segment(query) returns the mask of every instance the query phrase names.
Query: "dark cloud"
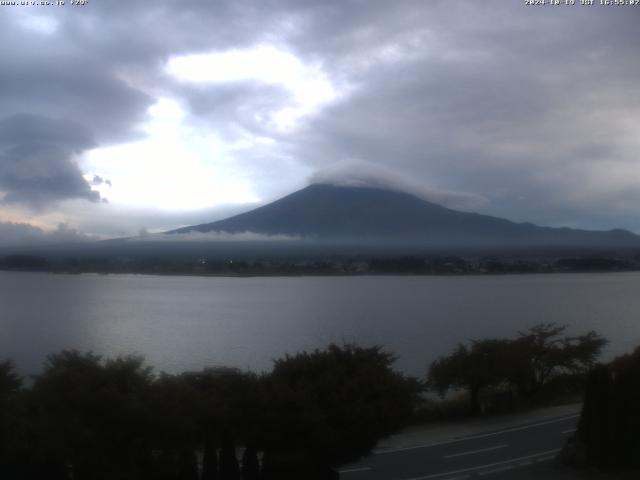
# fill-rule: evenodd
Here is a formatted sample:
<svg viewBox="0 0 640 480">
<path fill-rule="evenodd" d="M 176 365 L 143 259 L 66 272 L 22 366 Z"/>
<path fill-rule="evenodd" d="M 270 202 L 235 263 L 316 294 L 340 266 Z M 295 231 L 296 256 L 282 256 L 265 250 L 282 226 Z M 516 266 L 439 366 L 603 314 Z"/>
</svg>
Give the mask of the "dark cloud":
<svg viewBox="0 0 640 480">
<path fill-rule="evenodd" d="M 127 84 L 114 68 L 115 63 L 79 46 L 80 37 L 69 38 L 70 31 L 58 27 L 60 34 L 50 38 L 23 28 L 20 21 L 22 13 L 17 9 L 0 19 L 0 149 L 0 198 L 5 203 L 22 204 L 38 210 L 55 208 L 57 202 L 70 199 L 82 199 L 97 203 L 100 197 L 83 177 L 78 161 L 82 153 L 101 144 L 130 138 L 135 135 L 134 126 L 143 117 L 151 99 L 145 94 Z M 17 39 L 24 39 L 23 46 L 29 44 L 29 48 L 16 48 Z M 70 23 L 70 19 L 62 19 L 61 24 Z"/>
<path fill-rule="evenodd" d="M 116 64 L 110 64 L 108 58 L 100 59 L 96 52 L 64 53 L 64 49 L 57 56 L 44 51 L 40 57 L 31 53 L 22 58 L 21 52 L 12 52 L 0 57 L 2 85 L 0 96 L 5 114 L 28 114 L 56 118 L 82 125 L 101 141 L 122 140 L 123 136 L 129 133 L 133 125 L 144 118 L 145 111 L 152 101 L 150 97 L 128 84 L 117 71 Z M 10 43 L 7 35 L 0 35 L 5 43 Z"/>
<path fill-rule="evenodd" d="M 63 223 L 58 225 L 56 229 L 51 231 L 46 231 L 40 228 L 27 223 L 0 222 L 0 247 L 29 245 L 62 243 L 87 241 L 92 238 L 77 230 Z"/>
<path fill-rule="evenodd" d="M 98 175 L 94 175 L 90 182 L 88 183 L 92 186 L 96 186 L 105 185 L 110 187 L 113 185 L 112 184 L 111 180 L 102 177 Z"/>
<path fill-rule="evenodd" d="M 93 179 L 91 180 L 90 184 L 94 186 L 98 186 L 104 183 L 105 183 L 103 179 L 103 178 L 98 175 L 94 175 Z"/>
<path fill-rule="evenodd" d="M 30 142 L 35 138 L 39 142 L 51 144 L 58 143 L 71 146 L 74 151 L 80 151 L 95 144 L 92 135 L 86 127 L 75 122 L 61 119 L 55 119 L 29 114 L 19 114 L 0 120 L 0 144 L 14 146 Z"/>
<path fill-rule="evenodd" d="M 11 116 L 0 121 L 0 190 L 3 194 L 2 201 L 6 203 L 22 203 L 39 209 L 59 200 L 79 198 L 97 202 L 101 198 L 97 192 L 92 191 L 74 160 L 73 156 L 94 144 L 91 134 L 82 126 L 70 121 L 56 120 L 40 116 L 23 114 Z"/>
<path fill-rule="evenodd" d="M 25 243 L 29 244 L 40 239 L 44 236 L 44 231 L 41 229 L 25 223 L 0 222 L 0 246 L 5 246 L 20 245 Z"/>
</svg>

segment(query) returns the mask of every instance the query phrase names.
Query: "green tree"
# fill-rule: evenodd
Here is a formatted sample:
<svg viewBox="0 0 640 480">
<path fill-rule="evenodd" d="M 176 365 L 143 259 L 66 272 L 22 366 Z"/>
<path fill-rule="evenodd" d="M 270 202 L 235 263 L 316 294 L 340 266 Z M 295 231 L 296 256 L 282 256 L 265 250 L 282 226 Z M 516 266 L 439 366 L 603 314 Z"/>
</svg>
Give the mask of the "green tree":
<svg viewBox="0 0 640 480">
<path fill-rule="evenodd" d="M 22 385 L 22 378 L 16 373 L 14 364 L 11 360 L 0 362 L 0 404 L 4 404 L 12 396 L 18 392 Z"/>
<path fill-rule="evenodd" d="M 264 394 L 260 378 L 255 374 L 225 367 L 208 368 L 198 372 L 190 372 L 183 375 L 185 380 L 198 395 L 198 404 L 194 410 L 198 427 L 200 442 L 204 446 L 206 471 L 207 476 L 224 480 L 236 480 L 240 475 L 240 468 L 236 453 L 236 446 L 240 445 L 249 446 L 249 452 L 254 451 L 260 436 L 260 421 L 264 408 Z M 216 467 L 219 471 L 219 476 L 215 477 Z M 219 447 L 219 458 L 216 452 Z"/>
<path fill-rule="evenodd" d="M 64 351 L 48 357 L 42 374 L 36 377 L 31 393 L 31 416 L 34 439 L 33 450 L 36 464 L 54 466 L 56 470 L 69 471 L 76 480 L 93 479 L 112 479 L 141 478 L 148 461 L 149 451 L 147 447 L 149 422 L 146 413 L 147 390 L 152 380 L 151 369 L 145 366 L 140 357 L 124 357 L 104 362 L 98 355 L 73 351 Z"/>
<path fill-rule="evenodd" d="M 432 363 L 429 369 L 427 385 L 442 395 L 453 389 L 466 389 L 469 394 L 469 410 L 472 415 L 481 413 L 480 394 L 482 389 L 502 382 L 508 375 L 507 370 L 510 366 L 512 350 L 509 340 L 491 339 L 472 341 L 469 347 L 460 343 L 450 355 L 441 357 Z"/>
<path fill-rule="evenodd" d="M 482 390 L 488 387 L 499 387 L 508 388 L 510 392 L 515 389 L 522 400 L 530 401 L 553 380 L 562 376 L 575 378 L 583 380 L 587 372 L 594 364 L 607 341 L 593 331 L 574 337 L 562 335 L 567 327 L 548 322 L 534 326 L 514 339 L 492 339 L 472 340 L 468 346 L 463 344 L 458 345 L 451 354 L 439 358 L 431 364 L 427 376 L 429 387 L 442 395 L 451 390 L 460 389 L 468 391 L 470 402 L 470 414 L 477 414 L 481 412 L 480 395 Z"/>
<path fill-rule="evenodd" d="M 163 480 L 192 479 L 194 474 L 194 453 L 200 443 L 200 426 L 198 422 L 198 409 L 200 405 L 200 396 L 185 374 L 177 375 L 162 373 L 151 385 L 150 392 L 146 406 L 148 414 L 151 420 L 150 427 L 150 433 L 152 437 L 151 445 L 154 452 L 152 468 L 154 479 Z"/>
<path fill-rule="evenodd" d="M 519 337 L 513 343 L 513 354 L 509 378 L 510 382 L 516 386 L 521 397 L 527 399 L 534 397 L 554 376 L 563 375 L 585 375 L 595 363 L 607 341 L 593 330 L 583 335 L 572 337 L 563 335 L 568 327 L 564 325 L 560 326 L 553 323 L 543 323 L 534 326 L 526 332 L 519 332 Z"/>
<path fill-rule="evenodd" d="M 640 467 L 640 438 L 637 433 L 640 429 L 640 346 L 633 353 L 619 357 L 608 365 L 598 365 L 591 370 L 588 377 L 585 399 L 577 433 L 578 444 L 583 448 L 589 463 L 605 467 Z"/>
<path fill-rule="evenodd" d="M 276 360 L 273 371 L 267 380 L 268 404 L 265 414 L 263 434 L 264 460 L 264 478 L 331 478 L 331 468 L 356 459 L 370 452 L 378 440 L 404 426 L 412 414 L 421 386 L 417 380 L 397 373 L 391 368 L 395 358 L 380 347 L 362 348 L 351 345 L 340 346 L 330 345 L 327 349 L 301 353 Z"/>
<path fill-rule="evenodd" d="M 10 474 L 15 458 L 19 432 L 19 428 L 17 414 L 19 405 L 17 402 L 22 384 L 22 379 L 15 370 L 15 366 L 11 360 L 0 362 L 0 468 L 9 469 Z"/>
</svg>

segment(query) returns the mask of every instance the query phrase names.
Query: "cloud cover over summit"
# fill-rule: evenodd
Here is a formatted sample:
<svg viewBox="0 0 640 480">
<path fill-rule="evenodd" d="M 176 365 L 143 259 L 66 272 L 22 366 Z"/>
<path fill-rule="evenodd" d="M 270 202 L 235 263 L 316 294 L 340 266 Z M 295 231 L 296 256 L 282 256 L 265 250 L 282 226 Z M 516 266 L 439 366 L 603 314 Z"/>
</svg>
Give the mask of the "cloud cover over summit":
<svg viewBox="0 0 640 480">
<path fill-rule="evenodd" d="M 323 170 L 314 173 L 308 181 L 312 184 L 324 184 L 337 186 L 370 188 L 403 192 L 446 207 L 462 210 L 476 210 L 487 203 L 487 199 L 479 195 L 467 192 L 455 192 L 430 188 L 406 176 L 385 167 L 358 160 L 347 160 L 330 166 Z"/>
<path fill-rule="evenodd" d="M 98 236 L 133 234 L 144 226 L 153 231 L 172 229 L 206 210 L 202 218 L 224 217 L 229 208 L 270 201 L 300 187 L 313 172 L 327 170 L 324 179 L 332 178 L 331 164 L 355 158 L 409 177 L 416 184 L 430 186 L 421 196 L 515 220 L 590 228 L 626 228 L 640 232 L 636 206 L 640 201 L 639 141 L 635 126 L 640 122 L 640 62 L 635 44 L 640 8 L 596 6 L 525 7 L 522 2 L 417 0 L 390 3 L 382 0 L 276 1 L 222 0 L 218 1 L 148 2 L 132 0 L 125 6 L 96 1 L 83 8 L 2 7 L 0 23 L 0 222 L 27 222 L 52 230 L 60 221 Z M 96 176 L 111 180 L 112 186 L 92 182 Z M 369 166 L 358 174 L 366 178 Z"/>
</svg>

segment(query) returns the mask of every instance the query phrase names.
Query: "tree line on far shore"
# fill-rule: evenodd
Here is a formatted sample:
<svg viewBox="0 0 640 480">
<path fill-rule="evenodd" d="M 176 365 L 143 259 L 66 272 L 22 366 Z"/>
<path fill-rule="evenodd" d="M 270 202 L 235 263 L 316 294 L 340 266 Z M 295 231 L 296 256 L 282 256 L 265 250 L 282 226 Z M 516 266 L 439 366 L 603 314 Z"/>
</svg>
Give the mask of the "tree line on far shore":
<svg viewBox="0 0 640 480">
<path fill-rule="evenodd" d="M 393 370 L 395 356 L 378 346 L 367 348 L 350 345 L 330 345 L 326 349 L 289 355 L 275 361 L 271 372 L 260 374 L 229 368 L 211 368 L 179 374 L 156 373 L 138 356 L 105 359 L 94 354 L 67 350 L 48 356 L 42 370 L 27 387 L 10 361 L 0 362 L 0 477 L 9 479 L 92 480 L 248 480 L 327 479 L 338 478 L 337 468 L 370 453 L 378 441 L 417 419 L 416 413 L 428 403 L 423 394 L 428 390 L 443 393 L 454 391 L 468 396 L 468 414 L 480 414 L 492 399 L 508 397 L 507 409 L 550 399 L 568 385 L 578 391 L 606 342 L 594 332 L 574 337 L 566 336 L 564 326 L 540 324 L 512 339 L 482 339 L 459 345 L 449 354 L 433 362 L 424 381 Z"/>
<path fill-rule="evenodd" d="M 383 255 L 370 257 L 341 255 L 325 257 L 316 255 L 301 258 L 281 256 L 258 258 L 240 256 L 221 258 L 140 255 L 126 256 L 118 255 L 71 257 L 45 256 L 16 254 L 0 257 L 0 270 L 65 273 L 71 274 L 88 273 L 114 274 L 126 273 L 185 275 L 256 276 L 300 275 L 385 275 L 389 274 L 416 275 L 518 274 L 525 273 L 640 271 L 640 256 L 633 255 L 605 257 L 586 254 L 576 257 L 566 258 L 544 255 L 540 258 L 521 258 L 504 253 L 497 255 L 463 257 L 448 255 L 398 256 Z"/>
</svg>

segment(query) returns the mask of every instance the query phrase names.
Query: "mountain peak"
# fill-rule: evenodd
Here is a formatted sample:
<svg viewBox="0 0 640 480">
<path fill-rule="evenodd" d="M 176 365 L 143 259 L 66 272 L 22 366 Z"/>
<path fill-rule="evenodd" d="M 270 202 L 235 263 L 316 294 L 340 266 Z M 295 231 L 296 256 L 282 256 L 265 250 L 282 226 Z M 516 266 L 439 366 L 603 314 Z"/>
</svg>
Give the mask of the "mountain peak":
<svg viewBox="0 0 640 480">
<path fill-rule="evenodd" d="M 618 230 L 607 232 L 598 232 L 560 228 L 539 227 L 529 223 L 516 223 L 503 219 L 480 214 L 457 211 L 425 200 L 409 193 L 367 186 L 343 186 L 318 182 L 271 203 L 242 214 L 212 223 L 183 228 L 169 233 L 204 232 L 227 232 L 233 234 L 249 232 L 265 235 L 281 235 L 325 241 L 371 242 L 387 244 L 409 244 L 440 247 L 517 246 L 547 247 L 552 246 L 609 246 L 640 245 L 640 238 L 636 235 Z"/>
</svg>

